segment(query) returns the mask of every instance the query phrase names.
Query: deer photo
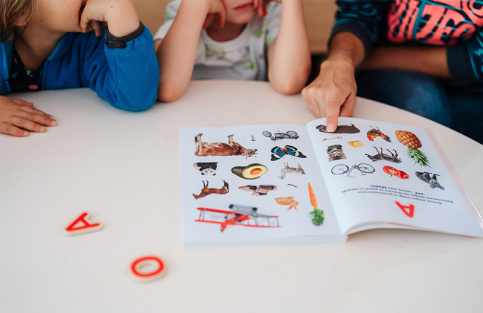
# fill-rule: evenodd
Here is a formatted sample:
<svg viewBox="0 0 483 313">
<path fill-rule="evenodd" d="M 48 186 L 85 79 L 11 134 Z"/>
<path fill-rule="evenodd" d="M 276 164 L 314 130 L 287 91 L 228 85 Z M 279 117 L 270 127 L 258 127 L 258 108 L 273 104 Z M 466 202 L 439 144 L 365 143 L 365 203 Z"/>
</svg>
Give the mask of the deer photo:
<svg viewBox="0 0 483 313">
<path fill-rule="evenodd" d="M 247 149 L 242 146 L 238 143 L 233 140 L 233 134 L 228 136 L 228 143 L 219 143 L 221 142 L 209 143 L 204 142 L 201 140 L 202 132 L 195 137 L 196 148 L 195 151 L 195 155 L 200 156 L 234 156 L 241 155 L 246 157 L 250 157 L 256 155 L 257 149 Z"/>
<path fill-rule="evenodd" d="M 197 199 L 204 197 L 210 194 L 225 194 L 229 192 L 229 187 L 228 183 L 224 180 L 223 179 L 224 184 L 222 188 L 208 188 L 209 181 L 203 181 L 203 187 L 199 195 L 197 195 L 193 194 L 194 198 Z"/>
</svg>

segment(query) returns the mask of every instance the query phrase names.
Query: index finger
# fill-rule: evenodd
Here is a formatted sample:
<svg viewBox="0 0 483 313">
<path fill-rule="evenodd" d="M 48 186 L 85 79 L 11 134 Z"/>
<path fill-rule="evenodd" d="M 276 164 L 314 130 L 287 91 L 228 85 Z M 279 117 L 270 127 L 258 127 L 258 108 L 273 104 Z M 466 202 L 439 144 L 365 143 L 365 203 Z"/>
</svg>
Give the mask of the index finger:
<svg viewBox="0 0 483 313">
<path fill-rule="evenodd" d="M 326 109 L 326 119 L 327 129 L 326 127 L 327 132 L 333 132 L 337 129 L 338 123 L 338 119 L 340 110 L 338 105 L 334 103 L 329 103 Z"/>
<path fill-rule="evenodd" d="M 219 26 L 221 28 L 223 28 L 225 23 L 226 17 L 226 9 L 223 5 L 223 9 L 218 13 L 220 19 Z"/>
</svg>

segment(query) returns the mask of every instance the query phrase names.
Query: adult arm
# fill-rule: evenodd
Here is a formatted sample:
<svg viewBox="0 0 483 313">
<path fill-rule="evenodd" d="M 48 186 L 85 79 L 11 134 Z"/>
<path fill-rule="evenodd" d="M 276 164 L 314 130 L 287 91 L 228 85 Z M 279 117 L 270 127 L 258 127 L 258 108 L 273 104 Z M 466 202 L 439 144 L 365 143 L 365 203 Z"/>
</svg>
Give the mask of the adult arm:
<svg viewBox="0 0 483 313">
<path fill-rule="evenodd" d="M 443 79 L 451 79 L 447 59 L 447 47 L 409 46 L 395 46 L 393 47 L 378 47 L 373 49 L 369 54 L 359 69 L 361 70 L 382 69 L 394 69 L 405 70 L 423 73 L 436 78 Z"/>
<path fill-rule="evenodd" d="M 327 117 L 327 131 L 336 131 L 338 116 L 352 116 L 355 104 L 357 88 L 355 82 L 355 68 L 361 64 L 365 56 L 371 49 L 385 20 L 390 2 L 385 0 L 376 1 L 348 0 L 336 1 L 339 7 L 336 13 L 336 21 L 333 27 L 329 47 L 328 58 L 321 64 L 319 76 L 308 86 L 302 90 L 303 97 L 312 114 L 316 117 Z"/>
<path fill-rule="evenodd" d="M 364 57 L 364 52 L 363 45 L 360 39 L 351 33 L 339 33 L 332 38 L 328 58 L 320 65 L 320 74 L 312 83 L 302 90 L 303 97 L 311 113 L 316 117 L 321 117 L 325 116 L 327 119 L 327 130 L 331 132 L 335 131 L 337 127 L 337 120 L 339 116 L 344 116 L 348 117 L 352 116 L 355 104 L 357 90 L 354 73 L 355 69 L 362 61 Z"/>
</svg>

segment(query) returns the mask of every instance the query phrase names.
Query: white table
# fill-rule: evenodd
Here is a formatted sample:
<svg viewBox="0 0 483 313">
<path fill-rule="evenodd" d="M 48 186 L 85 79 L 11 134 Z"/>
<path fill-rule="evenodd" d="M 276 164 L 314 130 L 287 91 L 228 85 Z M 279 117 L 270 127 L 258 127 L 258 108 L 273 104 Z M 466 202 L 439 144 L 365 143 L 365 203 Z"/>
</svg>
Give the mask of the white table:
<svg viewBox="0 0 483 313">
<path fill-rule="evenodd" d="M 0 137 L 0 313 L 27 312 L 361 312 L 483 312 L 483 240 L 436 233 L 398 230 L 372 230 L 352 235 L 347 243 L 333 244 L 279 245 L 239 247 L 184 248 L 181 239 L 181 220 L 178 127 L 227 126 L 231 125 L 281 123 L 304 124 L 312 119 L 300 95 L 284 96 L 275 93 L 267 83 L 224 81 L 193 82 L 181 100 L 168 104 L 157 103 L 151 110 L 140 113 L 129 113 L 111 107 L 88 89 L 79 89 L 34 93 L 18 96 L 34 102 L 37 107 L 57 118 L 58 126 L 42 134 L 31 134 L 29 138 Z M 483 214 L 483 194 L 481 188 L 483 146 L 449 129 L 415 115 L 375 102 L 359 99 L 355 117 L 429 128 L 437 140 L 479 210 Z M 146 283 L 133 282 L 128 275 L 128 267 L 135 258 L 151 254 L 159 256 L 167 263 L 167 272 L 161 279 Z M 69 238 L 63 234 L 63 229 L 83 211 L 91 212 L 91 222 L 103 222 L 104 230 Z"/>
</svg>

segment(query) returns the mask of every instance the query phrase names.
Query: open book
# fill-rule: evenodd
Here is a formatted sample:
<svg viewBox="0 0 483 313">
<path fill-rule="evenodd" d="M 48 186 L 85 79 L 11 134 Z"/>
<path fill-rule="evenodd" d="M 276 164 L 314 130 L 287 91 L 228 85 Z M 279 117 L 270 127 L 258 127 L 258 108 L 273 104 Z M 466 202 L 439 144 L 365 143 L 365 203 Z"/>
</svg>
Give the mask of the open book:
<svg viewBox="0 0 483 313">
<path fill-rule="evenodd" d="M 183 228 L 183 238 L 185 246 L 270 243 L 327 242 L 346 241 L 348 234 L 367 229 L 397 227 L 443 232 L 471 236 L 483 236 L 483 225 L 481 217 L 426 130 L 388 123 L 351 118 L 339 118 L 339 126 L 336 133 L 325 133 L 325 118 L 312 121 L 305 126 L 295 125 L 257 125 L 216 128 L 180 128 L 181 176 Z"/>
</svg>

